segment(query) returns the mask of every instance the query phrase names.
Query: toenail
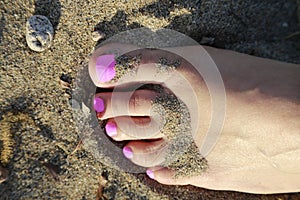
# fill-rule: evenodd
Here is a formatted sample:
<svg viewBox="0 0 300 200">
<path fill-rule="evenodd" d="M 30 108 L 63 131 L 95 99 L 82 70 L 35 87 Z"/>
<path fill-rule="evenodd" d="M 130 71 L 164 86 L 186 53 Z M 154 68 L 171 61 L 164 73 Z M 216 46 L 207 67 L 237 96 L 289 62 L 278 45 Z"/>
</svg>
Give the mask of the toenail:
<svg viewBox="0 0 300 200">
<path fill-rule="evenodd" d="M 94 100 L 94 108 L 96 112 L 103 112 L 105 108 L 104 102 L 103 99 L 99 98 L 100 97 L 95 97 Z"/>
<path fill-rule="evenodd" d="M 131 158 L 133 157 L 133 153 L 131 148 L 126 146 L 126 147 L 123 148 L 123 153 L 125 157 L 130 159 Z"/>
<path fill-rule="evenodd" d="M 106 54 L 108 55 L 103 55 L 99 56 L 96 60 L 96 74 L 100 82 L 107 82 L 113 79 L 116 73 L 115 68 L 116 61 L 115 58 L 114 54 Z"/>
<path fill-rule="evenodd" d="M 146 171 L 146 175 L 147 174 L 149 178 L 154 179 L 154 173 L 151 169 L 147 169 Z"/>
<path fill-rule="evenodd" d="M 117 135 L 117 128 L 115 122 L 110 121 L 106 123 L 105 128 L 106 132 L 108 136 L 113 137 Z"/>
</svg>

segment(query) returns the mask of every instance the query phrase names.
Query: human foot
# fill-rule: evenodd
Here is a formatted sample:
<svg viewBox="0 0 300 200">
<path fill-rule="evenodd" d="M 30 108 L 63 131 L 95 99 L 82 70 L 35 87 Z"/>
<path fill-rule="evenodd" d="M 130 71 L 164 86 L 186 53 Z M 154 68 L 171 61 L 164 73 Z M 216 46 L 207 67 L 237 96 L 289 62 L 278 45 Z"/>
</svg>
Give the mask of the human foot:
<svg viewBox="0 0 300 200">
<path fill-rule="evenodd" d="M 278 132 L 284 127 L 295 132 L 300 129 L 296 125 L 299 118 L 299 107 L 293 101 L 299 102 L 299 96 L 280 90 L 274 91 L 270 85 L 261 84 L 265 78 L 272 79 L 276 85 L 278 83 L 272 77 L 282 80 L 287 77 L 291 80 L 284 86 L 291 92 L 296 88 L 299 72 L 295 65 L 285 64 L 279 62 L 262 59 L 227 51 L 206 48 L 217 64 L 225 84 L 227 92 L 227 106 L 225 123 L 216 145 L 205 157 L 208 162 L 208 168 L 201 176 L 183 177 L 175 177 L 176 172 L 167 168 L 159 166 L 166 155 L 160 151 L 165 142 L 160 139 L 163 135 L 155 129 L 137 129 L 130 127 L 124 131 L 119 131 L 118 127 L 110 126 L 108 133 L 115 141 L 134 140 L 127 144 L 124 150 L 125 156 L 133 162 L 142 166 L 152 167 L 147 170 L 147 174 L 152 178 L 163 184 L 189 184 L 212 189 L 225 190 L 234 190 L 257 193 L 267 193 L 295 191 L 300 179 L 291 172 L 296 170 L 299 163 L 290 161 L 299 154 L 295 153 L 291 157 L 277 158 L 269 157 L 275 155 L 278 148 L 283 152 L 290 152 L 276 140 L 271 132 Z M 111 88 L 118 86 L 128 87 L 131 83 L 148 82 L 154 82 L 165 86 L 184 102 L 191 114 L 192 123 L 198 123 L 197 134 L 193 135 L 198 148 L 203 144 L 205 133 L 209 128 L 209 124 L 212 114 L 210 110 L 211 104 L 208 90 L 201 77 L 189 63 L 184 63 L 182 68 L 176 69 L 180 76 L 189 82 L 189 89 L 180 87 L 176 83 L 179 79 L 169 79 L 168 74 L 163 74 L 159 76 L 152 76 L 151 66 L 141 62 L 137 68 L 143 69 L 130 79 L 126 79 L 119 82 L 100 82 L 95 75 L 95 59 L 107 51 L 122 47 L 121 54 L 126 52 L 128 45 L 112 44 L 100 48 L 93 56 L 90 63 L 90 73 L 94 82 L 98 87 Z M 106 104 L 107 108 L 99 118 L 112 118 L 116 116 L 114 112 L 121 113 L 117 110 L 124 110 L 127 116 L 149 116 L 149 108 L 153 99 L 156 94 L 144 89 L 141 94 L 134 97 L 128 114 L 127 104 L 120 104 L 119 109 Z M 198 47 L 186 47 L 174 48 L 172 52 L 180 52 L 184 51 L 200 65 L 207 63 L 209 58 L 200 52 Z M 278 120 L 287 117 L 292 123 L 292 127 L 283 125 L 273 128 L 273 120 Z M 299 149 L 299 142 L 294 135 L 288 135 L 285 139 L 295 149 Z M 156 60 L 162 55 L 157 50 L 145 53 L 146 60 Z M 267 118 L 261 114 L 270 111 L 274 106 L 280 109 L 272 111 L 272 115 Z M 286 171 L 281 169 L 281 164 L 285 168 L 284 162 L 288 162 L 292 166 Z M 272 94 L 278 94 L 282 98 L 276 100 L 272 98 Z M 125 128 L 129 120 L 123 120 L 127 117 L 121 117 Z M 104 102 L 109 102 L 113 95 L 108 95 Z M 274 145 L 270 147 L 268 139 L 269 135 Z M 142 117 L 134 122 L 144 123 Z M 149 142 L 139 141 L 141 139 L 153 139 Z M 273 69 L 278 70 L 282 73 L 276 73 Z M 196 117 L 199 112 L 202 118 Z M 258 77 L 256 71 L 261 71 Z M 123 93 L 119 98 L 124 98 Z M 130 99 L 131 94 L 126 96 Z M 145 64 L 143 68 L 139 66 Z M 189 91 L 193 91 L 192 96 Z M 259 125 L 259 129 L 254 128 Z"/>
<path fill-rule="evenodd" d="M 156 139 L 160 142 L 159 147 L 148 151 L 147 154 L 153 154 L 151 159 L 147 159 L 149 163 L 141 163 L 140 158 L 135 157 L 132 161 L 139 165 L 149 167 L 158 165 L 165 166 L 175 171 L 177 176 L 189 176 L 198 175 L 207 168 L 207 162 L 201 155 L 198 150 L 193 138 L 190 125 L 190 115 L 186 105 L 167 89 L 161 86 L 165 84 L 171 84 L 171 87 L 178 87 L 178 80 L 181 84 L 188 84 L 183 88 L 192 90 L 183 76 L 176 74 L 181 67 L 181 63 L 187 62 L 178 56 L 177 57 L 166 51 L 149 49 L 132 51 L 128 54 L 114 59 L 113 55 L 109 54 L 100 55 L 95 58 L 96 77 L 93 78 L 103 87 L 114 87 L 114 92 L 102 93 L 98 93 L 95 98 L 96 105 L 95 109 L 100 119 L 109 119 L 105 127 L 108 135 L 117 141 L 125 140 Z M 128 92 L 117 91 L 120 84 L 125 85 L 124 80 L 133 83 L 138 82 L 139 89 L 134 92 Z M 104 82 L 101 74 L 97 70 L 104 71 L 104 76 L 112 74 L 110 71 L 112 64 L 115 68 L 115 76 L 110 77 L 109 81 Z M 137 149 L 138 144 L 130 147 L 127 145 L 124 151 L 128 158 L 131 158 L 130 149 Z M 123 74 L 125 70 L 128 77 L 117 76 L 117 74 Z M 140 153 L 143 158 L 147 157 L 146 153 Z M 104 113 L 103 105 L 105 101 L 106 109 Z M 108 72 L 104 70 L 103 66 L 107 66 Z M 132 79 L 140 79 L 136 82 Z M 129 108 L 125 105 L 129 103 Z M 139 127 L 135 127 L 138 122 Z M 146 85 L 140 85 L 141 83 Z"/>
</svg>

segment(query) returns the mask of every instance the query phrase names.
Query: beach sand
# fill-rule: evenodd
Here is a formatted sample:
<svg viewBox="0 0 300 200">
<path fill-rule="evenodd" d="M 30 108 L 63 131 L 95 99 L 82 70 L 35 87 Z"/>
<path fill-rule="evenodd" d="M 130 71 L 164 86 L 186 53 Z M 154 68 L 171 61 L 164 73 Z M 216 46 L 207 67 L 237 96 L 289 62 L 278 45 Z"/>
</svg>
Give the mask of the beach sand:
<svg viewBox="0 0 300 200">
<path fill-rule="evenodd" d="M 163 92 L 153 101 L 153 112 L 159 113 L 164 119 L 164 124 L 160 132 L 166 136 L 165 140 L 167 141 L 166 151 L 167 153 L 166 160 L 162 164 L 162 166 L 167 167 L 175 171 L 175 177 L 184 177 L 201 175 L 208 167 L 207 160 L 200 154 L 199 150 L 194 142 L 191 129 L 191 123 L 190 114 L 185 104 L 174 95 Z"/>
<path fill-rule="evenodd" d="M 9 173 L 6 181 L 0 184 L 0 199 L 143 199 L 284 199 L 299 199 L 299 194 L 257 195 L 236 192 L 214 191 L 188 186 L 167 186 L 159 184 L 148 178 L 144 173 L 131 174 L 120 171 L 110 166 L 106 160 L 97 159 L 80 144 L 80 136 L 76 131 L 76 125 L 70 103 L 71 93 L 68 83 L 72 85 L 77 75 L 78 70 L 86 64 L 97 43 L 92 39 L 94 30 L 100 30 L 108 37 L 129 29 L 141 27 L 158 28 L 169 28 L 186 34 L 199 42 L 220 48 L 229 49 L 257 56 L 295 63 L 300 63 L 299 35 L 292 36 L 299 30 L 296 0 L 284 0 L 268 2 L 243 0 L 233 2 L 228 0 L 220 1 L 216 0 L 196 1 L 192 0 L 171 2 L 150 0 L 132 1 L 79 1 L 55 0 L 50 2 L 46 0 L 17 1 L 1 0 L 0 5 L 0 112 L 1 128 L 0 147 L 1 153 L 6 150 L 8 161 L 1 159 L 1 164 Z M 54 26 L 55 35 L 51 47 L 40 53 L 30 50 L 26 43 L 25 32 L 26 20 L 34 14 L 46 15 Z"/>
</svg>

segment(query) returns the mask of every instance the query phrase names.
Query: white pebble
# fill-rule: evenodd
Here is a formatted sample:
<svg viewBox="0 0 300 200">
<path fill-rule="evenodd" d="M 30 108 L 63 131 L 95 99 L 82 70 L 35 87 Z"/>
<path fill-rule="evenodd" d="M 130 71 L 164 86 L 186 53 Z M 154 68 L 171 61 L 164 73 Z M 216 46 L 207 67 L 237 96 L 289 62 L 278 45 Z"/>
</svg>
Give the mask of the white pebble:
<svg viewBox="0 0 300 200">
<path fill-rule="evenodd" d="M 282 27 L 286 27 L 285 28 L 289 26 L 287 22 L 284 22 L 282 25 Z"/>
<path fill-rule="evenodd" d="M 70 99 L 69 102 L 73 110 L 77 110 L 80 109 L 80 104 L 74 99 Z"/>
<path fill-rule="evenodd" d="M 5 181 L 6 181 L 7 177 L 8 177 L 8 173 L 7 169 L 4 168 L 0 166 L 0 184 Z"/>
<path fill-rule="evenodd" d="M 92 33 L 92 37 L 93 41 L 97 42 L 98 41 L 101 39 L 103 39 L 107 36 L 105 34 L 100 31 L 95 31 L 93 32 Z"/>
<path fill-rule="evenodd" d="M 41 52 L 45 50 L 51 46 L 51 41 L 52 43 L 54 32 L 53 27 L 51 23 L 47 17 L 40 15 L 34 15 L 27 20 L 26 25 L 26 40 L 29 47 L 31 49 L 38 52 Z"/>
</svg>

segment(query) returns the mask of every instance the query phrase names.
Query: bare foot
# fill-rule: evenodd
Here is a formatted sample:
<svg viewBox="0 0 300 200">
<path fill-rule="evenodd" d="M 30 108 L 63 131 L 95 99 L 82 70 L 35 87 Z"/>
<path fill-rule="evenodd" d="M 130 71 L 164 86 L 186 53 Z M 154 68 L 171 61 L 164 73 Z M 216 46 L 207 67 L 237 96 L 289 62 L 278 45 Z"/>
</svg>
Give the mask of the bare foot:
<svg viewBox="0 0 300 200">
<path fill-rule="evenodd" d="M 102 88 L 119 88 L 119 92 L 109 92 L 96 94 L 95 109 L 100 119 L 109 119 L 105 130 L 111 138 L 117 141 L 130 140 L 123 151 L 125 156 L 135 164 L 149 168 L 147 172 L 148 176 L 163 184 L 176 185 L 183 185 L 188 184 L 216 190 L 231 190 L 255 193 L 271 193 L 294 192 L 299 191 L 300 179 L 300 127 L 299 123 L 300 119 L 300 66 L 250 56 L 230 51 L 214 49 L 209 47 L 191 46 L 160 50 L 138 49 L 137 47 L 123 44 L 108 44 L 96 50 L 92 56 L 89 65 L 90 75 L 95 85 Z M 208 162 L 208 168 L 199 176 L 175 177 L 176 171 L 161 166 L 166 156 L 166 152 L 163 147 L 168 141 L 159 128 L 160 124 L 159 118 L 152 118 L 151 108 L 153 100 L 158 96 L 157 92 L 145 89 L 132 92 L 123 89 L 132 88 L 135 83 L 153 83 L 162 85 L 178 97 L 187 107 L 190 114 L 193 138 L 200 151 Z M 101 57 L 110 54 L 121 55 L 128 52 L 129 56 L 140 54 L 142 58 L 131 77 L 111 82 L 115 76 L 113 60 L 111 56 Z M 157 67 L 154 63 L 158 63 L 161 56 L 173 60 L 180 59 L 180 66 L 170 71 L 157 75 Z M 206 79 L 207 74 L 213 69 L 215 61 L 223 81 L 219 82 L 215 79 Z M 218 121 L 214 118 L 216 109 L 224 118 L 224 123 Z M 212 102 L 216 99 L 226 106 L 226 116 L 222 106 L 216 107 Z M 223 100 L 222 89 L 224 85 L 226 92 L 226 101 Z M 211 132 L 218 138 L 209 138 Z M 218 91 L 211 95 L 211 90 Z M 182 56 L 173 58 L 176 54 Z"/>
</svg>

